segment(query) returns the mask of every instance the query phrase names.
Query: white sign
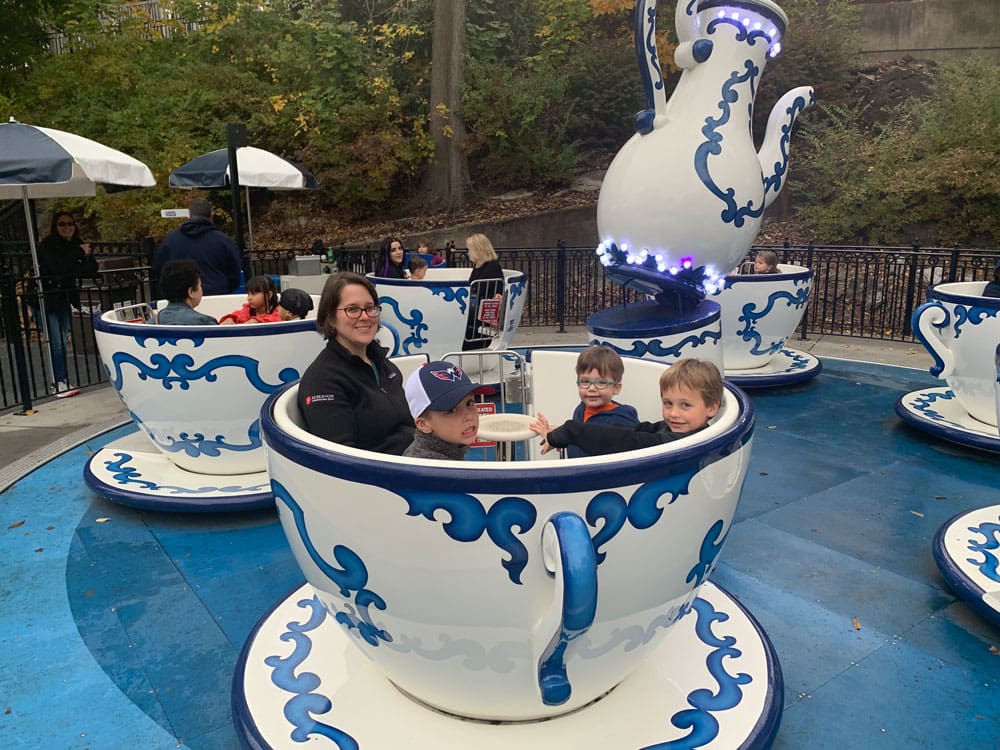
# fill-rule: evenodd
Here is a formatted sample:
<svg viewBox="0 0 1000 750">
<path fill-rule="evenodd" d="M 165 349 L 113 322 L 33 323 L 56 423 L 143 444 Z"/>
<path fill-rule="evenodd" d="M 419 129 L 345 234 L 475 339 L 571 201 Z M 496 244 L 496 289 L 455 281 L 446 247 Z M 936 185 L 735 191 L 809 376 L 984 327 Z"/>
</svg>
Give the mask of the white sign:
<svg viewBox="0 0 1000 750">
<path fill-rule="evenodd" d="M 182 209 L 165 209 L 161 210 L 161 218 L 189 218 L 189 211 L 186 207 Z"/>
</svg>

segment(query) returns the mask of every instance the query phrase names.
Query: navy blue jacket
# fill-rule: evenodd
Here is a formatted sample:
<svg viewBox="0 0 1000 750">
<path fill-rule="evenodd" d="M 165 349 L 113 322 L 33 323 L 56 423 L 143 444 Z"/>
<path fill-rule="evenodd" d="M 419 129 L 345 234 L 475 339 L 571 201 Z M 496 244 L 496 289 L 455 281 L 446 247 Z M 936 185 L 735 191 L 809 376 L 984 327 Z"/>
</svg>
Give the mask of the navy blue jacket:
<svg viewBox="0 0 1000 750">
<path fill-rule="evenodd" d="M 589 425 L 603 425 L 625 427 L 629 427 L 639 423 L 637 411 L 631 405 L 614 403 L 617 408 L 596 413 L 584 423 L 584 417 L 586 405 L 581 401 L 572 415 L 572 421 Z M 566 457 L 571 458 L 584 457 L 590 455 L 574 444 L 570 444 L 566 450 Z"/>
<path fill-rule="evenodd" d="M 160 245 L 153 263 L 151 271 L 153 278 L 158 280 L 164 264 L 171 260 L 192 259 L 198 264 L 201 276 L 203 295 L 219 295 L 232 293 L 239 287 L 241 266 L 239 251 L 234 241 L 206 218 L 192 218 L 167 235 Z"/>
</svg>

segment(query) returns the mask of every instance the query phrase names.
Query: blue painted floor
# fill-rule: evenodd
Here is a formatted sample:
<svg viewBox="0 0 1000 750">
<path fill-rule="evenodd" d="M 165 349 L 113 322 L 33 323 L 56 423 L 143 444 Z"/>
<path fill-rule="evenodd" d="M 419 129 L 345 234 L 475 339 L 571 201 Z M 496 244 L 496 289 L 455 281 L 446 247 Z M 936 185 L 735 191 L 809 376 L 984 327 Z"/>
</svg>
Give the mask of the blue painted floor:
<svg viewBox="0 0 1000 750">
<path fill-rule="evenodd" d="M 779 655 L 785 678 L 785 713 L 774 747 L 778 750 L 865 748 L 1000 748 L 1000 630 L 980 619 L 946 587 L 932 560 L 931 541 L 938 527 L 959 511 L 1000 502 L 1000 457 L 941 442 L 903 426 L 891 407 L 900 394 L 937 383 L 926 372 L 826 359 L 820 377 L 790 389 L 750 392 L 758 411 L 752 463 L 736 519 L 714 580 L 742 601 L 764 626 Z M 230 717 L 230 681 L 239 650 L 258 618 L 302 580 L 273 512 L 189 516 L 141 512 L 106 502 L 87 491 L 81 476 L 88 454 L 131 430 L 125 427 L 57 458 L 0 495 L 4 526 L 0 562 L 4 573 L 0 591 L 0 748 L 238 748 Z"/>
</svg>

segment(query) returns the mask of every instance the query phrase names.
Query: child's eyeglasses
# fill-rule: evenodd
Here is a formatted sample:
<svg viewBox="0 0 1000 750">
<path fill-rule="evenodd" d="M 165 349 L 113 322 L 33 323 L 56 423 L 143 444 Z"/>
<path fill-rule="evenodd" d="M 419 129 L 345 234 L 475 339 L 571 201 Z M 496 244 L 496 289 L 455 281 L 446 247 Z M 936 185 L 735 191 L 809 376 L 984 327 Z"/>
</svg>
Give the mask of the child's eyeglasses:
<svg viewBox="0 0 1000 750">
<path fill-rule="evenodd" d="M 381 309 L 380 305 L 370 304 L 363 307 L 357 306 L 350 306 L 337 309 L 342 310 L 349 319 L 359 319 L 363 311 L 369 318 L 378 317 Z"/>
<path fill-rule="evenodd" d="M 599 390 L 608 389 L 618 384 L 616 381 L 600 379 L 595 380 L 584 378 L 578 378 L 576 384 L 582 389 L 586 389 L 593 387 Z"/>
</svg>

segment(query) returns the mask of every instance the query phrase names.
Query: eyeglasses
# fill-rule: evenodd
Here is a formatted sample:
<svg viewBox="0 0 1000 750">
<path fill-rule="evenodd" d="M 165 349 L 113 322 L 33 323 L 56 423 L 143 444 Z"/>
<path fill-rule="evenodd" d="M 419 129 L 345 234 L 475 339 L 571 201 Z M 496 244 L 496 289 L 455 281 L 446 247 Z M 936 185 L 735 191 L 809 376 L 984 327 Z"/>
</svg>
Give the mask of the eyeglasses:
<svg viewBox="0 0 1000 750">
<path fill-rule="evenodd" d="M 363 307 L 357 306 L 350 306 L 343 308 L 337 308 L 345 313 L 346 317 L 353 320 L 359 319 L 363 311 L 363 313 L 370 318 L 378 317 L 381 309 L 381 305 L 369 304 Z"/>
<path fill-rule="evenodd" d="M 75 227 L 75 222 L 70 222 L 60 221 L 56 223 L 58 227 L 67 227 L 71 228 Z"/>
<path fill-rule="evenodd" d="M 586 378 L 579 378 L 576 382 L 579 388 L 586 389 L 593 387 L 599 390 L 603 390 L 611 388 L 618 384 L 616 381 L 602 379 L 594 380 Z"/>
</svg>

